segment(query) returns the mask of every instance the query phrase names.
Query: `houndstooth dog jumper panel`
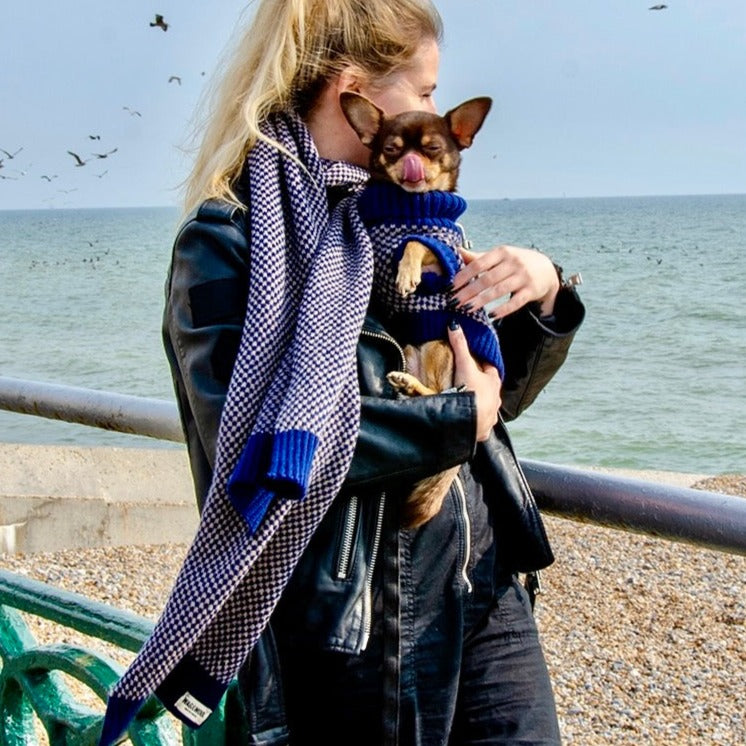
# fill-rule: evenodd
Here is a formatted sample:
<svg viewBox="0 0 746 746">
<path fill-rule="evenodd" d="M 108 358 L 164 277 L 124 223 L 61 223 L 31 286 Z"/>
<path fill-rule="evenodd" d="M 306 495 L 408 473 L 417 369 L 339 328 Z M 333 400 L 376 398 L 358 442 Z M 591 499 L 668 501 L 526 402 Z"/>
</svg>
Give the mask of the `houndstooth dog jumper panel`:
<svg viewBox="0 0 746 746">
<path fill-rule="evenodd" d="M 277 115 L 263 128 L 264 135 L 282 144 L 286 154 L 262 140 L 250 152 L 247 163 L 250 191 L 250 262 L 247 312 L 240 345 L 220 423 L 214 476 L 197 532 L 160 618 L 141 651 L 110 694 L 100 745 L 114 744 L 149 695 L 155 692 L 165 706 L 188 725 L 198 727 L 218 704 L 229 682 L 262 632 L 299 557 L 341 485 L 350 464 L 358 432 L 360 406 L 355 349 L 368 304 L 373 275 L 372 245 L 353 198 L 344 199 L 330 216 L 326 188 L 338 184 L 363 184 L 368 172 L 355 166 L 321 160 L 305 126 L 295 115 Z"/>
<path fill-rule="evenodd" d="M 387 328 L 404 344 L 418 345 L 431 340 L 447 338 L 447 326 L 453 319 L 461 325 L 473 355 L 497 368 L 502 379 L 504 370 L 497 334 L 484 309 L 464 310 L 451 301 L 447 292 L 455 275 L 465 264 L 458 251 L 464 241 L 463 231 L 456 221 L 466 209 L 466 201 L 453 192 L 435 191 L 420 193 L 409 192 L 391 182 L 371 181 L 360 194 L 358 200 L 359 213 L 370 233 L 374 246 L 374 303 Z M 430 272 L 423 273 L 421 282 L 413 293 L 404 296 L 396 287 L 397 270 L 406 245 L 411 239 L 423 244 L 433 252 L 439 261 L 442 274 Z"/>
</svg>

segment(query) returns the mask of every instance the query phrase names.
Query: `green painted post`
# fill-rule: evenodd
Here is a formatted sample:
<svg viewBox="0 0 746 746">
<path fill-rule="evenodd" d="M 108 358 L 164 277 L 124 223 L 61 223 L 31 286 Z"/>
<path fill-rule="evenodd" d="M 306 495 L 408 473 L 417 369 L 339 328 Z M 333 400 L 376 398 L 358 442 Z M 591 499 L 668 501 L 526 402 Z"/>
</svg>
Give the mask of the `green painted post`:
<svg viewBox="0 0 746 746">
<path fill-rule="evenodd" d="M 25 697 L 20 683 L 7 675 L 7 668 L 16 656 L 35 643 L 34 639 L 20 615 L 14 610 L 0 606 L 0 657 L 2 661 L 2 668 L 0 672 L 0 746 L 34 746 L 35 737 L 34 730 L 35 725 L 32 707 Z"/>
</svg>

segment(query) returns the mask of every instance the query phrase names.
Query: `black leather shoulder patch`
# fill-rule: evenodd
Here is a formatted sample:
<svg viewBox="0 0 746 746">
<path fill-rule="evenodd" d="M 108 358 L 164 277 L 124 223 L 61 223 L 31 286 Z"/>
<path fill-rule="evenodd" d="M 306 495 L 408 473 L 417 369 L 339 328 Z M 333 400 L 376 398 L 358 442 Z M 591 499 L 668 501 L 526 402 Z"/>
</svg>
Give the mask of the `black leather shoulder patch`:
<svg viewBox="0 0 746 746">
<path fill-rule="evenodd" d="M 245 282 L 235 277 L 212 280 L 191 288 L 189 292 L 192 320 L 195 329 L 221 323 L 229 323 L 242 324 L 245 316 L 247 290 Z"/>
</svg>

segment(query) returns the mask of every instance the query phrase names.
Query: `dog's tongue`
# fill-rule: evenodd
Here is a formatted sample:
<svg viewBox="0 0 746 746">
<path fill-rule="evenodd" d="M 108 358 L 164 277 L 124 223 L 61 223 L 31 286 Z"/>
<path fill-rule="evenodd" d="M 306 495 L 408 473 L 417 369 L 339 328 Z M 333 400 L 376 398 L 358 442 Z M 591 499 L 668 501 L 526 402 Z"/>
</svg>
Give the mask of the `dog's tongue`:
<svg viewBox="0 0 746 746">
<path fill-rule="evenodd" d="M 415 153 L 411 153 L 406 155 L 403 162 L 403 181 L 414 183 L 424 180 L 425 178 L 424 166 L 420 158 Z"/>
</svg>

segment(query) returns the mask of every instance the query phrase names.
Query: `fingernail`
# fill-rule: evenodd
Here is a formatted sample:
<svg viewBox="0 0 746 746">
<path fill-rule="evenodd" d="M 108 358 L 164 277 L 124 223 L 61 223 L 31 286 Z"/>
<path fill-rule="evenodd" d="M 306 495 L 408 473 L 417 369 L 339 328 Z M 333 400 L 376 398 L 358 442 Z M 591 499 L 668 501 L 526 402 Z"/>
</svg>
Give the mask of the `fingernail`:
<svg viewBox="0 0 746 746">
<path fill-rule="evenodd" d="M 454 298 L 450 298 L 446 301 L 446 305 L 447 309 L 452 311 L 456 309 L 458 306 L 458 301 Z"/>
<path fill-rule="evenodd" d="M 456 331 L 461 327 L 456 319 L 452 319 L 449 323 L 448 325 L 450 330 L 452 331 Z"/>
<path fill-rule="evenodd" d="M 460 306 L 460 310 L 467 312 L 469 312 L 473 310 L 473 306 L 472 304 L 468 302 Z"/>
</svg>

